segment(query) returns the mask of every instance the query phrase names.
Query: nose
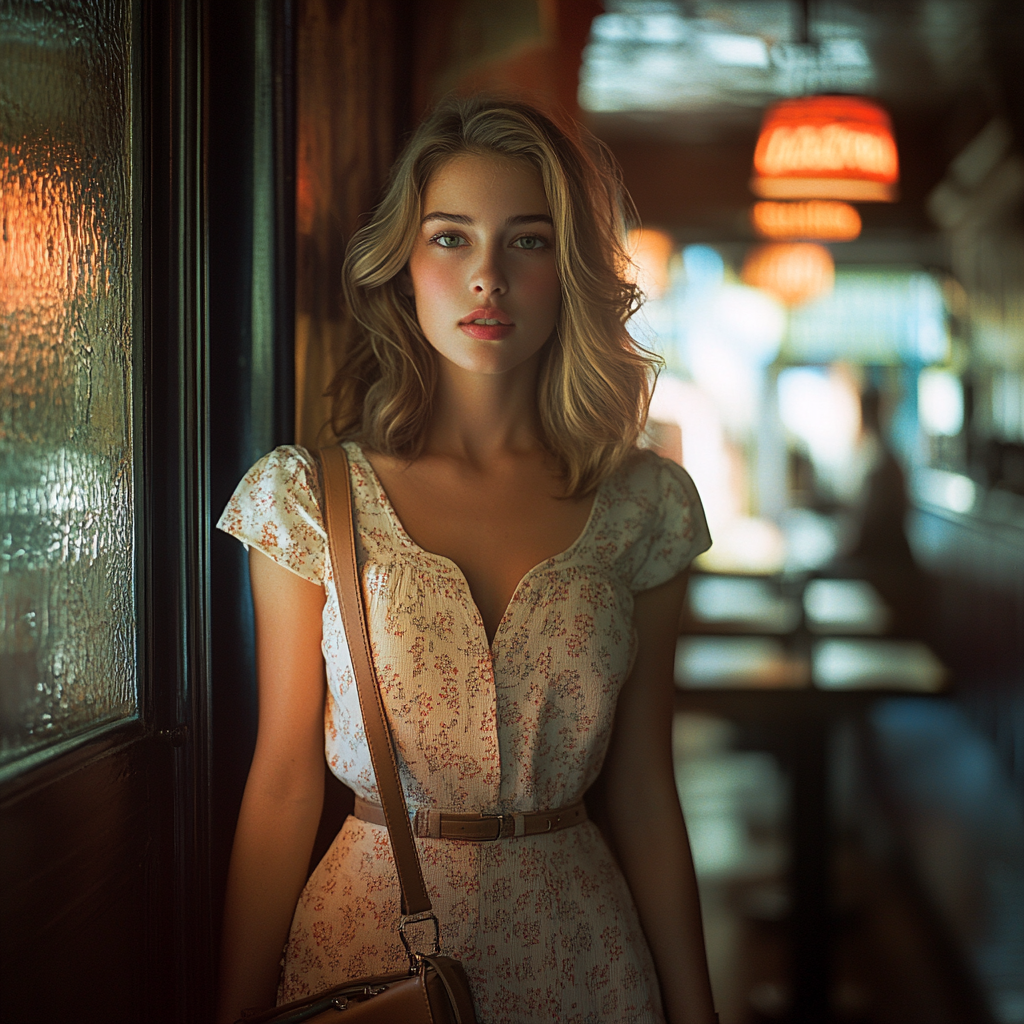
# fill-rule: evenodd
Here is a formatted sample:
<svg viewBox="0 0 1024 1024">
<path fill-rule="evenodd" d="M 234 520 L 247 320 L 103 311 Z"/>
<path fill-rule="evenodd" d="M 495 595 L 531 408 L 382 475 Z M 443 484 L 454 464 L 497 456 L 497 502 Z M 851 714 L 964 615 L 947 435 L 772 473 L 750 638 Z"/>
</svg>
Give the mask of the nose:
<svg viewBox="0 0 1024 1024">
<path fill-rule="evenodd" d="M 499 245 L 486 244 L 479 247 L 477 251 L 479 255 L 471 274 L 470 285 L 475 297 L 484 298 L 493 295 L 501 295 L 507 293 L 508 285 Z"/>
</svg>

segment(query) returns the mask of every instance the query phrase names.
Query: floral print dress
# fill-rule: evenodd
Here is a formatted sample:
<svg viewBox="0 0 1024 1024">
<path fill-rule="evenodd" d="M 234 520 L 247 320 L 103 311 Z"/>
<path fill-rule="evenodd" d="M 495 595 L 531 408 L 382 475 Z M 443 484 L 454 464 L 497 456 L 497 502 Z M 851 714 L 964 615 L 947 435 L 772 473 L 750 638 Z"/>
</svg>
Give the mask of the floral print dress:
<svg viewBox="0 0 1024 1024">
<path fill-rule="evenodd" d="M 552 809 L 577 803 L 598 775 L 608 746 L 617 696 L 633 665 L 637 642 L 632 620 L 634 594 L 672 579 L 711 543 L 699 499 L 684 469 L 644 451 L 599 486 L 586 527 L 570 548 L 534 567 L 522 578 L 490 644 L 465 579 L 454 562 L 422 549 L 408 536 L 359 445 L 345 442 L 351 469 L 357 550 L 373 653 L 410 814 L 418 808 L 497 814 Z M 654 1024 L 663 1020 L 656 972 L 625 880 L 595 825 L 589 822 L 557 832 L 483 843 L 417 837 L 423 872 L 440 923 L 442 951 L 462 961 L 469 979 L 480 1024 Z M 261 459 L 239 484 L 217 526 L 326 590 L 322 644 L 326 665 L 325 751 L 331 770 L 359 796 L 379 803 L 326 544 L 315 461 L 302 447 L 282 447 Z M 400 894 L 386 828 L 349 817 L 300 896 L 285 952 L 279 1001 L 295 999 L 354 977 L 401 970 L 407 962 L 397 931 Z"/>
</svg>

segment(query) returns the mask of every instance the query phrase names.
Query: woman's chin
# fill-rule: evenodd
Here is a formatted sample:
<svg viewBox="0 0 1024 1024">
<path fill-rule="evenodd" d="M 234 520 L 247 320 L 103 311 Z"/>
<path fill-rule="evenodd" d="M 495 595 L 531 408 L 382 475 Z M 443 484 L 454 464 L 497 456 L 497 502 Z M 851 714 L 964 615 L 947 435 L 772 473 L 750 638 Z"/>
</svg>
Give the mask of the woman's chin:
<svg viewBox="0 0 1024 1024">
<path fill-rule="evenodd" d="M 478 376 L 491 377 L 503 376 L 518 371 L 525 372 L 534 370 L 538 353 L 534 352 L 524 354 L 501 349 L 501 345 L 490 345 L 474 346 L 475 352 L 462 352 L 455 356 L 442 353 L 444 364 L 458 376 L 474 377 Z"/>
</svg>

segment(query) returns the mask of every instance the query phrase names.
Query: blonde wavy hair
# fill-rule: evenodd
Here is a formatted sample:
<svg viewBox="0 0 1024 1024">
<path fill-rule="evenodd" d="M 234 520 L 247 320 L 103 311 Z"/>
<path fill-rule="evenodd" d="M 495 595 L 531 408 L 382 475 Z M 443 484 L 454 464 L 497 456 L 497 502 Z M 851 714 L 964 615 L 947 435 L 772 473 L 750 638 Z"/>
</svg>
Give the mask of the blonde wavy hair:
<svg viewBox="0 0 1024 1024">
<path fill-rule="evenodd" d="M 491 154 L 528 162 L 540 172 L 554 226 L 556 267 L 561 286 L 561 310 L 553 336 L 543 350 L 538 382 L 538 403 L 543 445 L 563 466 L 568 495 L 587 495 L 634 451 L 646 419 L 652 382 L 659 360 L 631 339 L 625 324 L 640 306 L 641 294 L 624 276 L 630 262 L 624 247 L 626 217 L 634 213 L 608 149 L 580 131 L 568 134 L 542 113 L 521 101 L 476 97 L 444 100 L 418 128 L 393 167 L 383 199 L 366 225 L 353 234 L 344 260 L 343 289 L 355 328 L 339 369 L 327 392 L 332 399 L 331 427 L 338 438 L 354 438 L 383 453 L 413 459 L 421 452 L 432 409 L 438 358 L 418 324 L 412 299 L 402 293 L 398 275 L 409 259 L 420 226 L 422 198 L 429 181 L 454 155 Z"/>
</svg>

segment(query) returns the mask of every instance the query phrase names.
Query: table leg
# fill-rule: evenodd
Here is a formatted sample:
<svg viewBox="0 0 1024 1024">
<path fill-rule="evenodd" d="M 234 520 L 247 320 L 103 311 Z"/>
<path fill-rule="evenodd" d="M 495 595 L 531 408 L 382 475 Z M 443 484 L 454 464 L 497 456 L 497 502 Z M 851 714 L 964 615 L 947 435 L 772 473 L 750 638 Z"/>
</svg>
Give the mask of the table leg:
<svg viewBox="0 0 1024 1024">
<path fill-rule="evenodd" d="M 826 722 L 815 716 L 793 722 L 789 760 L 792 789 L 790 887 L 792 903 L 791 933 L 793 1002 L 792 1017 L 794 1024 L 824 1024 L 830 1017 L 829 1000 L 833 947 L 831 899 L 831 822 L 829 792 L 828 749 L 829 730 Z"/>
</svg>

